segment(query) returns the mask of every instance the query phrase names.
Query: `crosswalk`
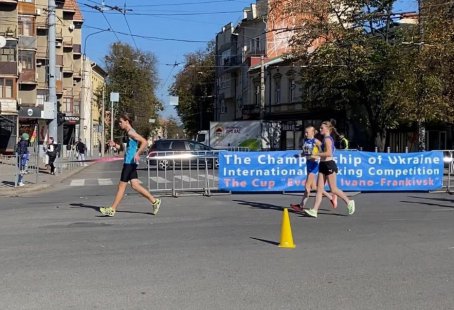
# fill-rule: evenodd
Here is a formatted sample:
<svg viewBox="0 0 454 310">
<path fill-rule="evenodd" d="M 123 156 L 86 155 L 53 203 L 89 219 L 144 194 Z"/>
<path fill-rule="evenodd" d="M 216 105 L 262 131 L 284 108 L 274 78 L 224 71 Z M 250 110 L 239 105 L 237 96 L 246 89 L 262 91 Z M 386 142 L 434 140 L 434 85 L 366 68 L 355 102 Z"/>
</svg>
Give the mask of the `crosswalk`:
<svg viewBox="0 0 454 310">
<path fill-rule="evenodd" d="M 110 186 L 118 184 L 118 178 L 92 178 L 90 179 L 74 179 L 70 181 L 69 186 L 75 187 L 92 186 Z M 175 176 L 175 181 L 178 182 L 193 183 L 202 181 L 206 178 L 212 182 L 218 182 L 218 176 L 208 175 L 208 177 L 204 175 L 192 176 L 183 175 Z M 150 177 L 150 180 L 152 183 L 163 184 L 171 183 L 173 180 L 158 176 L 156 177 Z M 140 184 L 146 183 L 146 179 L 145 181 L 138 180 Z"/>
</svg>

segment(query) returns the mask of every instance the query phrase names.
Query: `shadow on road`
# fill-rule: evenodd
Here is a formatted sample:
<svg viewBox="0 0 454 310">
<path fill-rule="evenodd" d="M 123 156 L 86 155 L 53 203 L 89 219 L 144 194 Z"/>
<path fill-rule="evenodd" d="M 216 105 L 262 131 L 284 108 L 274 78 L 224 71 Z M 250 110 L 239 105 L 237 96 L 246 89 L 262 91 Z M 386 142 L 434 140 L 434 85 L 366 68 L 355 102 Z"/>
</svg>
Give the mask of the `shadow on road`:
<svg viewBox="0 0 454 310">
<path fill-rule="evenodd" d="M 270 210 L 283 211 L 284 208 L 288 208 L 288 212 L 296 214 L 302 217 L 309 217 L 303 212 L 297 212 L 293 210 L 289 207 L 284 207 L 272 204 L 266 203 L 257 202 L 240 200 L 234 200 L 232 201 L 236 202 L 241 205 L 245 205 L 254 208 L 266 210 Z M 348 216 L 344 214 L 332 213 L 332 209 L 328 209 L 320 208 L 318 214 L 326 215 L 339 216 Z"/>
<path fill-rule="evenodd" d="M 86 208 L 92 209 L 94 210 L 99 211 L 99 206 L 88 205 L 81 203 L 72 203 L 69 205 L 73 207 Z"/>
<path fill-rule="evenodd" d="M 249 238 L 251 239 L 259 241 L 270 244 L 275 245 L 279 245 L 279 242 L 272 241 L 258 238 L 252 237 Z"/>
</svg>

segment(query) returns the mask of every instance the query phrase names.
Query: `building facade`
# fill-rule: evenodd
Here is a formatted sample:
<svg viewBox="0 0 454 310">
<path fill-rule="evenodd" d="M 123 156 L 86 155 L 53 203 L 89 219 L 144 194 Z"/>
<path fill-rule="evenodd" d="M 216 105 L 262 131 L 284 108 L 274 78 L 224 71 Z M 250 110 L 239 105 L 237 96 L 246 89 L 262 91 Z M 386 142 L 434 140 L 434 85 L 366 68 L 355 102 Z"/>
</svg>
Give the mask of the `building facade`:
<svg viewBox="0 0 454 310">
<path fill-rule="evenodd" d="M 19 133 L 27 132 L 31 135 L 35 133 L 38 141 L 42 143 L 47 137 L 47 125 L 53 117 L 54 104 L 48 101 L 49 95 L 49 72 L 48 33 L 49 29 L 48 18 L 48 0 L 42 0 L 1 0 L 0 5 L 0 36 L 7 42 L 0 49 L 0 104 L 1 119 L 0 124 L 0 152 L 12 152 Z M 68 145 L 72 144 L 78 136 L 81 104 L 82 57 L 81 48 L 81 30 L 83 19 L 78 5 L 75 0 L 56 0 L 56 81 L 57 103 L 60 114 L 57 142 Z"/>
</svg>

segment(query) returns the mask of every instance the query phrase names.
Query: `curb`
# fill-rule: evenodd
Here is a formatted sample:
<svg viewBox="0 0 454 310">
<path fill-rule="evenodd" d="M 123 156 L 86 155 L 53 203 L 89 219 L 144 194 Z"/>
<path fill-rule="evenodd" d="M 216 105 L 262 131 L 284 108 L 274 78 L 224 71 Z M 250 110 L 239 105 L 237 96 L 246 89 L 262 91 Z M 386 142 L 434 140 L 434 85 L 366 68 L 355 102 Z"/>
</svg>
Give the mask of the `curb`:
<svg viewBox="0 0 454 310">
<path fill-rule="evenodd" d="M 60 183 L 64 181 L 74 175 L 93 165 L 93 163 L 88 164 L 90 165 L 80 167 L 72 170 L 67 173 L 63 173 L 55 177 L 51 182 L 44 184 L 35 184 L 29 185 L 25 187 L 14 187 L 6 189 L 0 189 L 0 197 L 16 197 L 22 195 L 20 194 L 25 194 L 35 192 L 43 192 L 47 189 L 52 188 L 55 184 Z"/>
</svg>

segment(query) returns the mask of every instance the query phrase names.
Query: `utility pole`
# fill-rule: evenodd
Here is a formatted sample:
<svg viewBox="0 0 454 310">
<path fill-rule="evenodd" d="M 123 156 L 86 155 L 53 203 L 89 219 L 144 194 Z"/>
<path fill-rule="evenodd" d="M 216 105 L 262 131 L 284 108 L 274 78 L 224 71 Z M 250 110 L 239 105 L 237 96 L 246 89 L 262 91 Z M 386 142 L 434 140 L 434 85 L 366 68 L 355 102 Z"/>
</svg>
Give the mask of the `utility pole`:
<svg viewBox="0 0 454 310">
<path fill-rule="evenodd" d="M 264 119 L 265 105 L 265 73 L 264 60 L 264 56 L 261 56 L 261 60 L 260 77 L 260 120 L 262 120 Z"/>
<path fill-rule="evenodd" d="M 54 111 L 53 118 L 49 124 L 49 137 L 53 137 L 55 143 L 58 143 L 58 136 L 57 131 L 58 125 L 57 118 L 58 108 L 57 104 L 56 85 L 56 7 L 55 0 L 48 0 L 48 7 L 49 11 L 48 16 L 48 25 L 49 23 L 48 38 L 49 61 L 48 65 L 49 77 L 49 101 L 53 103 Z"/>
<path fill-rule="evenodd" d="M 417 128 L 418 126 L 418 147 L 419 151 L 426 151 L 426 131 L 424 122 L 424 118 L 422 115 L 418 115 Z M 420 54 L 423 48 L 424 42 L 424 24 L 423 17 L 421 12 L 423 3 L 422 4 L 423 0 L 418 0 L 418 20 L 420 40 L 418 48 Z M 419 100 L 415 103 L 419 105 L 418 111 L 422 114 L 421 103 L 423 99 L 422 78 L 423 71 L 419 70 L 418 75 L 419 87 L 417 100 Z"/>
<path fill-rule="evenodd" d="M 101 136 L 102 134 L 101 141 L 101 154 L 103 158 L 105 155 L 105 82 L 103 83 L 102 96 L 102 131 Z"/>
</svg>

